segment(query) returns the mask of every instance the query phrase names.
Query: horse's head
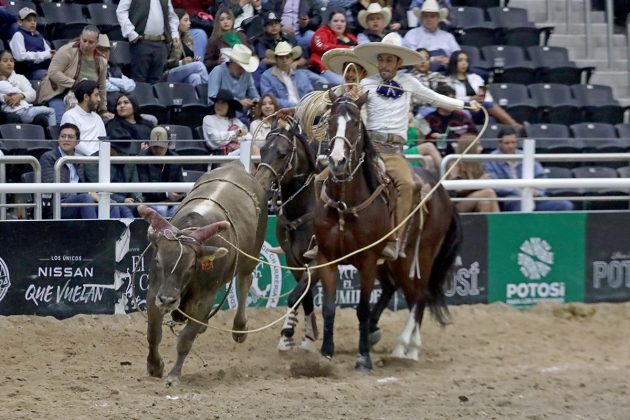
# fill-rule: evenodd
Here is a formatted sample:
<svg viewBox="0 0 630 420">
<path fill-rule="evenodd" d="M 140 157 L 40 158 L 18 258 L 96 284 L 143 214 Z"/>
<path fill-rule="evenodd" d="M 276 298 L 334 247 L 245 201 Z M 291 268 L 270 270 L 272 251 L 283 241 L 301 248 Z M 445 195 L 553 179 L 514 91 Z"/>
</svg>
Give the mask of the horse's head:
<svg viewBox="0 0 630 420">
<path fill-rule="evenodd" d="M 352 178 L 352 174 L 358 164 L 362 150 L 361 140 L 362 136 L 362 129 L 360 109 L 367 99 L 367 93 L 355 100 L 345 96 L 336 96 L 334 92 L 330 89 L 329 94 L 332 104 L 328 128 L 328 136 L 330 140 L 331 151 L 329 155 L 329 166 L 331 174 L 338 180 Z"/>
<path fill-rule="evenodd" d="M 273 123 L 271 129 L 261 150 L 261 159 L 256 176 L 262 186 L 271 186 L 274 182 L 280 186 L 298 177 L 307 175 L 315 171 L 315 157 L 311 151 L 301 127 L 295 119 L 291 118 L 281 128 L 275 119 Z"/>
<path fill-rule="evenodd" d="M 204 242 L 214 235 L 230 226 L 228 222 L 224 221 L 210 224 L 191 231 L 186 230 L 181 231 L 148 206 L 138 206 L 138 212 L 150 225 L 147 237 L 156 250 L 152 273 L 155 277 L 156 284 L 160 285 L 155 301 L 157 308 L 163 313 L 167 313 L 177 308 L 181 299 L 181 293 L 194 278 L 200 270 L 208 270 L 212 265 L 213 260 L 225 256 L 227 252 L 226 248 L 204 245 Z"/>
</svg>

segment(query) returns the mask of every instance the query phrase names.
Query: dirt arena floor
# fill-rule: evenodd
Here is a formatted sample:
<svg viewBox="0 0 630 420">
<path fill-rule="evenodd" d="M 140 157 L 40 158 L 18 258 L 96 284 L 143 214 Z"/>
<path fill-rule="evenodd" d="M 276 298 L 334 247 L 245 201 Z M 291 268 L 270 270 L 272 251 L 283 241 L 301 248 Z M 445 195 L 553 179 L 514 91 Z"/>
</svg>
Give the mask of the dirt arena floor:
<svg viewBox="0 0 630 420">
<path fill-rule="evenodd" d="M 64 321 L 26 316 L 0 317 L 0 419 L 66 418 L 71 419 L 231 419 L 315 419 L 526 418 L 629 419 L 630 411 L 630 303 L 586 305 L 543 305 L 524 312 L 500 304 L 452 307 L 454 323 L 443 330 L 432 321 L 425 324 L 421 362 L 409 363 L 393 360 L 388 355 L 406 314 L 386 312 L 382 318 L 383 339 L 373 351 L 374 371 L 364 375 L 353 370 L 357 345 L 357 325 L 354 310 L 338 310 L 336 337 L 337 352 L 327 376 L 307 377 L 299 375 L 309 363 L 321 363 L 319 356 L 296 351 L 286 357 L 275 351 L 278 329 L 250 335 L 244 344 L 236 344 L 227 334 L 208 331 L 198 339 L 194 348 L 209 363 L 205 368 L 200 358 L 191 354 L 185 365 L 181 385 L 167 389 L 162 380 L 148 377 L 145 368 L 146 346 L 144 317 L 138 313 L 131 316 L 78 316 Z M 281 316 L 283 310 L 250 310 L 250 328 Z M 165 330 L 162 353 L 169 370 L 175 357 L 174 336 Z M 230 326 L 233 313 L 225 311 L 216 318 L 216 325 Z"/>
</svg>

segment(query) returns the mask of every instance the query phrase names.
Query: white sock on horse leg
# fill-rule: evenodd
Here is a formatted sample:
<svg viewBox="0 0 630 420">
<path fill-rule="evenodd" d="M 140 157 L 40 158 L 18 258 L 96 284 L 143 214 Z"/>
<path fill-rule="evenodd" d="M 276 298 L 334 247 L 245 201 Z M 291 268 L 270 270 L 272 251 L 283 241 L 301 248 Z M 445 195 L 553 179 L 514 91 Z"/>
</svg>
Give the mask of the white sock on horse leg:
<svg viewBox="0 0 630 420">
<path fill-rule="evenodd" d="M 402 358 L 406 357 L 406 355 L 412 336 L 412 334 L 417 323 L 415 319 L 415 305 L 410 311 L 408 318 L 404 326 L 402 331 L 396 340 L 396 344 L 392 353 L 392 357 Z"/>
<path fill-rule="evenodd" d="M 411 341 L 408 348 L 407 354 L 407 358 L 413 360 L 418 361 L 422 343 L 419 325 L 416 325 L 413 332 Z"/>
</svg>

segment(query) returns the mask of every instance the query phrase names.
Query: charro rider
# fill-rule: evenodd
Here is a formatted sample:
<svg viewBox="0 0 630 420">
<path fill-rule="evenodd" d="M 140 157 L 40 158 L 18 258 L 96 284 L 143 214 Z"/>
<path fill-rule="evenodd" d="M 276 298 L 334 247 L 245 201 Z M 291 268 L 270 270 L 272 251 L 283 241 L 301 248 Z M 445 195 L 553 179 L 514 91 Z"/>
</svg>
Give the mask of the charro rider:
<svg viewBox="0 0 630 420">
<path fill-rule="evenodd" d="M 430 106 L 453 110 L 461 109 L 468 105 L 475 110 L 480 107 L 474 100 L 467 104 L 463 101 L 438 94 L 423 85 L 412 76 L 398 71 L 401 67 L 419 64 L 425 59 L 417 52 L 402 46 L 400 35 L 391 32 L 383 38 L 382 42 L 370 42 L 354 47 L 353 52 L 359 60 L 376 65 L 378 69 L 378 74 L 364 78 L 360 83 L 367 96 L 366 106 L 367 116 L 365 122 L 369 137 L 385 164 L 387 172 L 398 191 L 396 206 L 396 226 L 409 214 L 412 209 L 415 184 L 412 171 L 403 154 L 403 145 L 407 139 L 408 115 L 410 104 L 410 95 L 414 94 Z M 405 256 L 398 243 L 402 242 L 397 239 L 388 242 L 383 251 L 383 256 L 392 259 Z M 401 237 L 405 226 L 401 226 L 397 233 L 397 237 Z"/>
</svg>

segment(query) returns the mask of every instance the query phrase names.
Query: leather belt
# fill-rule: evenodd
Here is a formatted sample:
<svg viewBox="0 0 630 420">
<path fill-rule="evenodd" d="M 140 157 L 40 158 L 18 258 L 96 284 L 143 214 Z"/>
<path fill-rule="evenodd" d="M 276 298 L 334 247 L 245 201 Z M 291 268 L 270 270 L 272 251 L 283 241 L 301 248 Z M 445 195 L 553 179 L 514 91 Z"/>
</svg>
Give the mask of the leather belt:
<svg viewBox="0 0 630 420">
<path fill-rule="evenodd" d="M 146 41 L 157 41 L 155 42 L 165 41 L 166 39 L 165 35 L 142 35 L 142 39 Z"/>
<path fill-rule="evenodd" d="M 378 153 L 391 154 L 403 153 L 403 144 L 405 140 L 403 137 L 395 134 L 378 132 L 376 131 L 368 131 L 368 134 L 375 148 Z"/>
</svg>

